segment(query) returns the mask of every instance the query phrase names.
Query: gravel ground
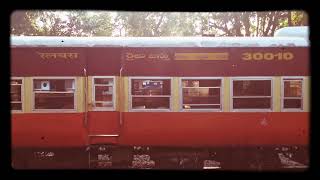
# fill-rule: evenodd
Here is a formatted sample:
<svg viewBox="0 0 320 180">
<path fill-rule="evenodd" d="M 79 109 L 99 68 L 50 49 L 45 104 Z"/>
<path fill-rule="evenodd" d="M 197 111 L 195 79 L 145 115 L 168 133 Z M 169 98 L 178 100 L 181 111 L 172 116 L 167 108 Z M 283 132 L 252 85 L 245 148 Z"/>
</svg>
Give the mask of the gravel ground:
<svg viewBox="0 0 320 180">
<path fill-rule="evenodd" d="M 133 159 L 132 164 L 129 168 L 136 169 L 152 169 L 156 167 L 155 161 L 151 159 L 149 155 L 145 154 L 142 154 L 138 155 L 134 155 Z M 306 168 L 307 166 L 298 162 L 296 162 L 290 159 L 291 158 L 284 155 L 286 154 L 280 153 L 278 155 L 282 165 L 283 165 L 283 168 Z M 104 168 L 112 168 L 112 156 L 111 156 L 107 154 L 98 154 L 97 159 L 99 161 L 93 164 L 96 164 L 91 167 Z M 221 163 L 217 161 L 213 160 L 204 160 L 203 163 L 203 169 L 220 169 L 221 167 Z"/>
<path fill-rule="evenodd" d="M 145 168 L 149 169 L 150 168 L 154 168 L 155 166 L 155 162 L 152 160 L 151 160 L 149 155 L 143 154 L 145 155 L 134 155 L 132 164 L 132 168 L 136 168 L 140 169 L 141 168 L 145 169 Z"/>
</svg>

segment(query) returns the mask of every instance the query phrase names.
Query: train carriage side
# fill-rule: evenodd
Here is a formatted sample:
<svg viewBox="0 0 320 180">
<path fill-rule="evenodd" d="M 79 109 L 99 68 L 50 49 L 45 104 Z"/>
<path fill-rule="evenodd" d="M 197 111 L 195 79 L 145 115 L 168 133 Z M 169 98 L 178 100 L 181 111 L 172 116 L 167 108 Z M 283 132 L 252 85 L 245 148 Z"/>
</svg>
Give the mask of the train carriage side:
<svg viewBox="0 0 320 180">
<path fill-rule="evenodd" d="M 126 98 L 122 100 L 125 104 L 125 112 L 122 112 L 124 121 L 119 142 L 124 145 L 147 146 L 158 148 L 174 147 L 181 148 L 209 149 L 222 152 L 224 158 L 229 155 L 231 163 L 237 161 L 230 153 L 238 152 L 242 155 L 255 156 L 257 151 L 262 149 L 261 153 L 273 154 L 277 149 L 285 147 L 296 148 L 302 151 L 302 161 L 308 164 L 309 120 L 309 85 L 310 81 L 308 45 L 304 39 L 296 39 L 296 44 L 286 41 L 289 39 L 273 38 L 252 38 L 249 42 L 256 45 L 247 45 L 248 39 L 240 37 L 235 45 L 229 45 L 199 47 L 126 47 L 123 51 L 123 74 Z"/>
<path fill-rule="evenodd" d="M 309 78 L 308 57 L 308 49 L 304 47 L 254 47 L 248 48 L 232 47 L 228 48 L 164 48 L 126 49 L 126 52 L 142 51 L 148 55 L 156 52 L 176 54 L 169 56 L 174 60 L 129 60 L 124 66 L 124 76 L 128 97 L 125 101 L 128 112 L 123 112 L 125 129 L 121 138 L 124 144 L 134 143 L 177 146 L 208 145 L 224 145 L 228 144 L 249 145 L 295 144 L 300 145 L 307 144 L 309 104 L 308 93 Z M 246 55 L 256 57 L 261 59 L 246 60 Z M 186 57 L 180 58 L 181 53 Z M 283 58 L 279 56 L 288 56 Z"/>
<path fill-rule="evenodd" d="M 89 48 L 76 45 L 64 45 L 59 38 L 49 38 L 38 39 L 32 38 L 26 40 L 22 39 L 14 41 L 11 50 L 11 112 L 12 162 L 14 168 L 88 168 L 88 156 L 87 147 L 91 144 L 99 144 L 99 140 L 107 144 L 115 144 L 118 136 L 118 127 L 119 117 L 117 96 L 113 96 L 118 89 L 119 59 L 120 49 L 116 47 L 112 48 Z"/>
<path fill-rule="evenodd" d="M 224 154 L 221 161 L 235 161 L 236 155 L 257 156 L 257 151 L 272 153 L 276 148 L 293 147 L 307 153 L 309 137 L 309 93 L 310 79 L 308 42 L 300 38 L 176 38 L 132 38 L 121 39 L 111 38 L 65 38 L 63 43 L 60 37 L 31 38 L 17 40 L 11 50 L 11 90 L 13 166 L 19 168 L 29 167 L 30 159 L 39 159 L 38 163 L 45 159 L 56 167 L 79 168 L 88 167 L 88 151 L 90 164 L 90 148 L 96 145 L 99 149 L 105 145 L 121 147 L 118 153 L 113 153 L 113 161 L 126 159 L 126 163 L 131 163 L 133 146 L 150 147 L 157 162 L 167 155 L 181 151 L 189 157 L 205 149 L 204 159 L 216 152 Z M 308 155 L 304 154 L 301 159 L 307 164 Z M 195 149 L 186 154 L 185 149 Z"/>
</svg>

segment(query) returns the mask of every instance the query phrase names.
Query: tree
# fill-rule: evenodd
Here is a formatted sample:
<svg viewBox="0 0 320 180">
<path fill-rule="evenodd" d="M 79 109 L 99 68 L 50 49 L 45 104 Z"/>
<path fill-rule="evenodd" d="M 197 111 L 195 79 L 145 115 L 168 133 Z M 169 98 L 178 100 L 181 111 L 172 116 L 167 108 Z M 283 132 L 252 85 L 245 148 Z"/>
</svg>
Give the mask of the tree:
<svg viewBox="0 0 320 180">
<path fill-rule="evenodd" d="M 120 36 L 139 36 L 146 37 L 159 36 L 168 35 L 168 31 L 166 31 L 163 27 L 169 28 L 173 28 L 172 26 L 168 27 L 166 24 L 173 20 L 172 19 L 168 17 L 168 13 L 148 12 L 138 12 L 134 13 L 124 12 L 119 12 L 116 18 L 115 19 L 115 26 Z"/>
<path fill-rule="evenodd" d="M 158 12 L 128 12 L 82 11 L 15 11 L 11 17 L 11 34 L 16 35 L 35 35 L 58 36 L 139 36 L 146 37 L 169 36 L 273 36 L 275 31 L 280 28 L 288 26 L 297 26 L 308 25 L 308 17 L 306 13 L 302 11 L 282 11 L 240 12 L 194 13 Z"/>
<path fill-rule="evenodd" d="M 36 23 L 36 19 L 40 16 L 39 12 L 35 11 L 26 11 L 20 10 L 18 11 L 14 11 L 11 15 L 11 34 L 14 35 L 39 35 L 40 33 L 39 27 L 38 27 Z"/>
<path fill-rule="evenodd" d="M 109 13 L 103 12 L 92 15 L 88 15 L 89 12 L 85 11 L 71 11 L 67 12 L 63 11 L 18 11 L 13 13 L 11 17 L 11 34 L 16 35 L 25 35 L 60 36 L 90 36 L 94 35 L 99 36 L 111 36 L 113 30 Z"/>
</svg>

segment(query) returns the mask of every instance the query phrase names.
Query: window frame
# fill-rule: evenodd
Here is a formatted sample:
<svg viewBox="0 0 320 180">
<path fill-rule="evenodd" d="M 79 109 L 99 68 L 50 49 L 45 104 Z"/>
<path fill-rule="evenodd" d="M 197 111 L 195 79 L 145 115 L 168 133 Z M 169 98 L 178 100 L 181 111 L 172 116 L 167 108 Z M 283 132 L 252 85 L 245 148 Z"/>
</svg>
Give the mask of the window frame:
<svg viewBox="0 0 320 180">
<path fill-rule="evenodd" d="M 10 91 L 11 89 L 11 85 L 12 87 L 11 80 L 21 80 L 21 86 L 20 84 L 21 88 L 20 86 L 21 90 L 21 110 L 13 110 L 10 108 L 12 110 L 10 111 L 16 113 L 20 113 L 24 112 L 24 78 L 22 77 L 11 77 L 10 80 Z M 11 98 L 11 90 L 10 93 L 10 105 L 11 107 L 11 101 L 12 103 Z"/>
<path fill-rule="evenodd" d="M 274 108 L 274 94 L 273 90 L 274 84 L 273 86 L 274 81 L 274 77 L 268 76 L 253 76 L 251 77 L 230 77 L 230 111 L 235 112 L 272 112 Z M 250 80 L 270 80 L 271 82 L 271 93 L 270 97 L 268 96 L 258 96 L 262 98 L 265 97 L 266 97 L 270 98 L 271 102 L 270 103 L 271 107 L 269 109 L 257 108 L 252 109 L 236 108 L 236 110 L 233 106 L 233 101 L 234 97 L 233 92 L 233 82 L 238 80 Z"/>
<path fill-rule="evenodd" d="M 91 86 L 92 94 L 91 92 L 92 98 L 91 97 L 92 105 L 92 111 L 114 111 L 115 109 L 116 97 L 115 99 L 116 93 L 116 80 L 115 76 L 92 76 L 92 82 Z M 98 79 L 104 79 L 102 78 L 111 79 L 113 80 L 113 82 L 112 89 L 113 87 L 112 94 L 112 107 L 95 107 L 95 84 L 94 80 L 97 78 Z M 109 86 L 107 85 L 101 85 L 104 86 Z"/>
<path fill-rule="evenodd" d="M 281 103 L 281 112 L 300 112 L 304 111 L 304 95 L 305 77 L 301 76 L 284 76 L 282 77 L 281 78 L 281 97 L 280 95 Z M 285 80 L 296 80 L 299 79 L 298 81 L 302 81 L 301 86 L 301 108 L 284 108 L 284 98 L 285 100 L 284 93 L 284 84 Z M 295 99 L 300 99 L 298 98 L 292 98 Z"/>
<path fill-rule="evenodd" d="M 180 77 L 179 80 L 179 111 L 184 112 L 221 112 L 223 111 L 223 107 L 224 103 L 223 104 L 224 90 L 224 86 L 223 77 Z M 200 109 L 183 109 L 183 90 L 182 81 L 187 79 L 204 80 L 221 80 L 220 93 L 220 108 L 218 109 L 215 108 L 215 109 L 204 108 Z"/>
<path fill-rule="evenodd" d="M 77 82 L 77 78 L 74 76 L 60 76 L 56 77 L 52 76 L 36 76 L 38 77 L 33 77 L 31 78 L 32 102 L 32 112 L 45 112 L 64 113 L 68 112 L 72 113 L 77 112 L 77 95 L 78 91 Z M 38 80 L 36 79 L 48 79 L 46 80 L 55 79 L 70 79 L 74 80 L 75 84 L 74 83 L 75 88 L 74 93 L 74 108 L 72 109 L 36 109 L 35 106 L 35 94 L 36 92 L 34 90 L 34 80 Z"/>
<path fill-rule="evenodd" d="M 129 103 L 128 108 L 129 112 L 172 112 L 172 106 L 173 88 L 173 77 L 169 77 L 149 76 L 130 76 L 132 77 L 128 77 L 129 83 L 128 93 L 129 95 Z M 142 79 L 146 80 L 161 79 L 166 79 L 170 80 L 170 95 L 158 95 L 156 96 L 163 97 L 169 97 L 169 109 L 133 109 L 132 106 L 132 98 L 136 96 L 136 95 L 132 95 L 132 83 L 130 82 L 135 79 Z M 145 95 L 137 95 L 143 97 Z M 148 97 L 147 95 L 146 97 Z"/>
</svg>

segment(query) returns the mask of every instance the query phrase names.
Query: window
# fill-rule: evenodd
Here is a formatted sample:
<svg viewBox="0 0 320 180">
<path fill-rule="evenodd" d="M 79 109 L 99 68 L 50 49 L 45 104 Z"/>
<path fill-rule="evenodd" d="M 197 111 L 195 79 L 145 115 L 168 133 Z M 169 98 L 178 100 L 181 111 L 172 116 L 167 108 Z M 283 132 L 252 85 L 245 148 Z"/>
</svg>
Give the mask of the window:
<svg viewBox="0 0 320 180">
<path fill-rule="evenodd" d="M 23 107 L 22 98 L 22 89 L 23 81 L 22 79 L 18 79 L 14 78 L 12 79 L 11 80 L 11 92 L 10 90 L 11 98 L 11 110 L 18 111 L 22 111 L 22 105 Z"/>
<path fill-rule="evenodd" d="M 202 109 L 221 110 L 221 87 L 222 81 L 221 79 L 193 78 L 184 78 L 181 80 L 182 88 L 182 108 L 183 110 Z"/>
<path fill-rule="evenodd" d="M 57 109 L 74 110 L 75 108 L 75 78 L 67 78 L 63 79 L 59 78 L 54 78 L 50 79 L 46 78 L 40 79 L 33 79 L 34 104 L 34 109 L 38 110 L 45 109 L 50 110 Z"/>
<path fill-rule="evenodd" d="M 138 109 L 141 110 L 155 109 L 160 110 L 169 110 L 171 106 L 171 79 L 167 78 L 136 78 L 130 80 L 131 86 L 131 94 L 130 92 L 131 98 L 131 109 L 134 110 Z"/>
<path fill-rule="evenodd" d="M 93 106 L 95 110 L 115 109 L 114 108 L 114 77 L 93 77 Z"/>
<path fill-rule="evenodd" d="M 232 82 L 232 107 L 234 110 L 237 109 L 242 110 L 256 109 L 263 110 L 261 109 L 271 110 L 272 108 L 272 79 L 270 78 L 261 78 L 250 79 L 241 78 L 237 79 L 233 79 Z"/>
<path fill-rule="evenodd" d="M 302 91 L 303 85 L 303 79 L 301 78 L 283 78 L 282 81 L 282 109 L 286 109 L 301 110 L 303 109 L 303 89 Z"/>
</svg>

